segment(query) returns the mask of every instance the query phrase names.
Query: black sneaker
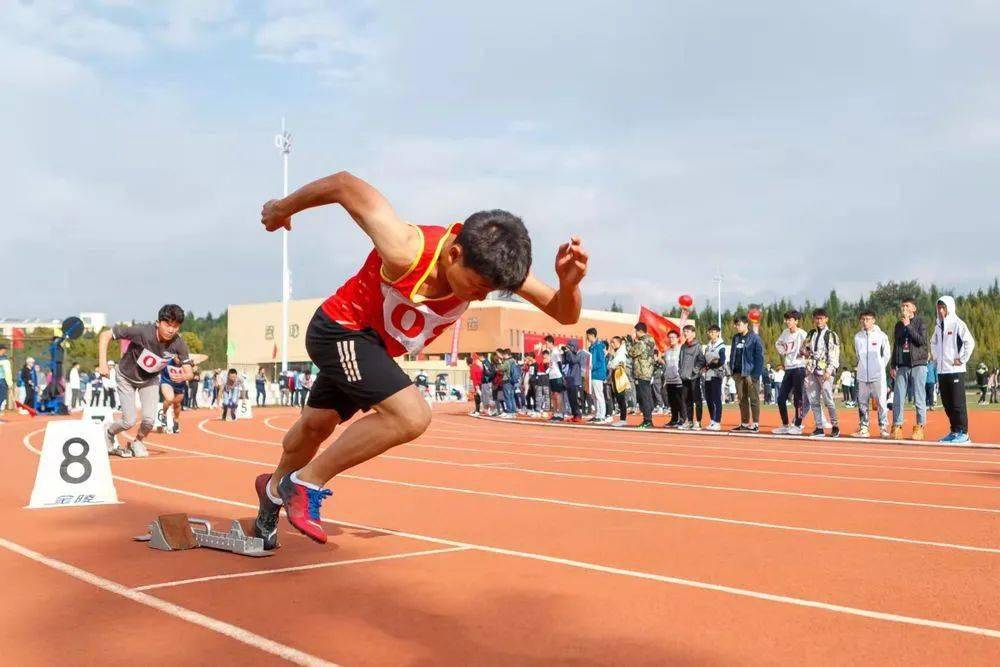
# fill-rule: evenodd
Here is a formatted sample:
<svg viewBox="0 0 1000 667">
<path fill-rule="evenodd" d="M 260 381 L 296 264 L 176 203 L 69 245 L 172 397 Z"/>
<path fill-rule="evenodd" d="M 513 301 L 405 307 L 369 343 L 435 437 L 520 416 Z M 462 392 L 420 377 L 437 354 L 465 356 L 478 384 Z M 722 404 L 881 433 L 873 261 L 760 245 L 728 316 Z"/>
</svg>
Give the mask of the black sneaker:
<svg viewBox="0 0 1000 667">
<path fill-rule="evenodd" d="M 278 538 L 277 527 L 279 519 L 281 506 L 272 502 L 267 493 L 267 486 L 271 478 L 271 474 L 262 474 L 255 479 L 255 487 L 259 502 L 259 510 L 254 525 L 254 536 L 264 539 L 264 550 L 274 550 L 278 545 Z"/>
<path fill-rule="evenodd" d="M 752 429 L 743 424 L 738 425 L 740 426 L 730 429 L 730 432 L 748 432 Z"/>
<path fill-rule="evenodd" d="M 833 426 L 831 431 L 829 435 L 829 437 L 834 438 L 840 437 L 841 432 L 839 426 Z"/>
<path fill-rule="evenodd" d="M 751 425 L 745 429 L 747 432 L 758 433 L 759 431 L 759 427 L 757 424 L 753 424 Z"/>
<path fill-rule="evenodd" d="M 172 429 L 172 433 L 175 434 L 180 434 L 180 428 L 179 423 L 175 422 Z"/>
</svg>

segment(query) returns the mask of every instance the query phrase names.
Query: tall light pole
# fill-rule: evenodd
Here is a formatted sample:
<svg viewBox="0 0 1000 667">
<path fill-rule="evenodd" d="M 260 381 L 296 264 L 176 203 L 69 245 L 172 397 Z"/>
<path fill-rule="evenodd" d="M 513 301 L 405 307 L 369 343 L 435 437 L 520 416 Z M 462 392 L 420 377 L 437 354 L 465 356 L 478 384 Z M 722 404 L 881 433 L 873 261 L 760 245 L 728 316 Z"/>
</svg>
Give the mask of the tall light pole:
<svg viewBox="0 0 1000 667">
<path fill-rule="evenodd" d="M 288 229 L 282 229 L 282 310 L 281 333 L 281 368 L 283 373 L 288 370 L 288 311 L 290 295 L 290 272 L 288 260 Z M 288 197 L 288 165 L 291 146 L 291 134 L 286 130 L 284 117 L 282 117 L 282 132 L 274 137 L 275 146 L 280 150 L 283 160 L 283 196 Z"/>
<path fill-rule="evenodd" d="M 712 279 L 717 283 L 718 309 L 717 315 L 718 321 L 717 323 L 721 331 L 722 325 L 722 284 L 725 276 L 720 272 Z"/>
</svg>

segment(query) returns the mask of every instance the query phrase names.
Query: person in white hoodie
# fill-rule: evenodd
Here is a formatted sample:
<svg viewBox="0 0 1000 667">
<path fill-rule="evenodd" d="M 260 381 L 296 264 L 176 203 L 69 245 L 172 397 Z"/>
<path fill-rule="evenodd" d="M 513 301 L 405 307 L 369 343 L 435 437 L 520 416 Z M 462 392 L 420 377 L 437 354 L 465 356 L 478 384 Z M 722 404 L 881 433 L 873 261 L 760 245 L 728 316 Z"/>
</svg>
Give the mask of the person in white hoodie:
<svg viewBox="0 0 1000 667">
<path fill-rule="evenodd" d="M 853 437 L 869 437 L 869 411 L 872 397 L 876 399 L 878 407 L 877 416 L 881 437 L 889 438 L 886 384 L 886 368 L 891 359 L 891 346 L 888 336 L 876 325 L 876 314 L 870 310 L 863 310 L 859 315 L 861 330 L 854 336 L 854 347 L 858 359 L 857 377 L 858 404 L 860 419 L 860 427 Z"/>
<path fill-rule="evenodd" d="M 970 442 L 968 431 L 968 419 L 965 388 L 966 366 L 975 347 L 975 341 L 966 323 L 958 317 L 954 298 L 946 295 L 939 298 L 937 302 L 937 319 L 931 342 L 932 354 L 937 367 L 941 401 L 950 421 L 950 433 L 939 441 L 943 443 L 962 444 Z"/>
<path fill-rule="evenodd" d="M 782 435 L 800 435 L 803 416 L 803 397 L 806 372 L 806 359 L 803 354 L 803 345 L 806 339 L 806 332 L 798 327 L 802 314 L 798 311 L 792 310 L 783 314 L 786 327 L 775 342 L 775 346 L 781 358 L 781 365 L 784 369 L 777 397 L 777 404 L 782 423 L 780 427 L 774 429 L 772 433 Z M 795 412 L 794 420 L 791 425 L 787 408 L 788 395 L 792 395 Z"/>
<path fill-rule="evenodd" d="M 615 377 L 619 368 L 625 369 L 627 365 L 627 350 L 623 340 L 620 336 L 614 336 L 611 340 L 611 347 L 612 353 L 607 363 L 608 369 L 608 381 L 612 389 L 612 393 L 615 404 L 618 408 L 620 420 L 616 422 L 612 422 L 612 425 L 621 427 L 627 425 L 627 412 L 626 391 L 617 391 Z M 614 412 L 613 408 L 610 412 Z"/>
</svg>

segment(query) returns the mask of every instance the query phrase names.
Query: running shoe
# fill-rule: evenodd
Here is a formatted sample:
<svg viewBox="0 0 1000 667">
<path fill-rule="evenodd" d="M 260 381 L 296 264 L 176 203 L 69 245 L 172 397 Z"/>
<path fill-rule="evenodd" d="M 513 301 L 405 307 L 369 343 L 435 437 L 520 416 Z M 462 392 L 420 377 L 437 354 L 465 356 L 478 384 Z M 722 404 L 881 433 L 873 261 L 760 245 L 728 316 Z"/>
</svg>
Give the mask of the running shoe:
<svg viewBox="0 0 1000 667">
<path fill-rule="evenodd" d="M 772 430 L 772 434 L 779 435 L 783 435 L 788 434 L 789 428 L 786 424 L 781 426 L 777 427 Z"/>
<path fill-rule="evenodd" d="M 699 431 L 703 429 L 700 422 L 693 422 L 691 426 L 691 430 Z"/>
<path fill-rule="evenodd" d="M 825 431 L 821 429 L 816 429 L 807 435 L 807 437 L 812 438 L 823 438 L 827 437 Z"/>
<path fill-rule="evenodd" d="M 333 494 L 330 489 L 314 489 L 294 482 L 289 474 L 281 479 L 278 486 L 278 490 L 283 502 L 288 520 L 295 528 L 311 539 L 322 544 L 327 542 L 327 536 L 320 522 L 320 508 L 324 500 Z"/>
<path fill-rule="evenodd" d="M 740 424 L 739 426 L 729 430 L 730 432 L 734 432 L 738 433 L 747 432 L 751 429 L 745 424 Z"/>
<path fill-rule="evenodd" d="M 862 425 L 856 433 L 852 434 L 852 437 L 861 438 L 867 438 L 870 436 L 869 427 L 866 425 Z"/>
<path fill-rule="evenodd" d="M 636 426 L 637 429 L 643 430 L 647 430 L 653 428 L 654 426 L 652 422 L 644 422 Z"/>
<path fill-rule="evenodd" d="M 755 423 L 756 424 L 752 424 L 746 428 L 747 432 L 758 433 L 759 431 L 759 425 Z"/>
<path fill-rule="evenodd" d="M 939 443 L 949 444 L 955 441 L 958 434 L 952 432 L 947 435 L 939 440 Z"/>
<path fill-rule="evenodd" d="M 680 424 L 676 427 L 677 429 L 678 430 L 692 430 L 692 426 L 689 422 L 685 422 Z"/>
<path fill-rule="evenodd" d="M 717 422 L 712 422 L 708 425 L 707 430 L 712 431 L 720 431 L 721 429 L 721 425 Z"/>
<path fill-rule="evenodd" d="M 149 455 L 147 450 L 143 442 L 139 440 L 135 440 L 129 445 L 129 449 L 133 457 L 140 458 L 148 457 Z"/>
<path fill-rule="evenodd" d="M 837 438 L 840 437 L 841 433 L 839 426 L 833 426 L 829 435 L 829 437 L 833 438 Z"/>
<path fill-rule="evenodd" d="M 911 436 L 912 440 L 921 441 L 925 439 L 924 429 L 923 425 L 918 424 L 914 426 Z"/>
<path fill-rule="evenodd" d="M 786 433 L 789 435 L 802 435 L 802 430 L 801 426 L 793 425 L 789 426 Z"/>
<path fill-rule="evenodd" d="M 172 429 L 172 433 L 175 434 L 180 434 L 181 430 L 180 429 L 179 423 L 175 422 Z"/>
<path fill-rule="evenodd" d="M 278 534 L 277 527 L 279 519 L 281 506 L 273 502 L 267 494 L 267 487 L 272 475 L 265 473 L 258 476 L 255 481 L 255 487 L 259 502 L 259 509 L 254 525 L 254 535 L 263 539 L 265 550 L 274 550 L 278 545 Z"/>
<path fill-rule="evenodd" d="M 955 434 L 951 444 L 967 444 L 971 442 L 970 438 L 967 433 L 961 432 Z"/>
</svg>

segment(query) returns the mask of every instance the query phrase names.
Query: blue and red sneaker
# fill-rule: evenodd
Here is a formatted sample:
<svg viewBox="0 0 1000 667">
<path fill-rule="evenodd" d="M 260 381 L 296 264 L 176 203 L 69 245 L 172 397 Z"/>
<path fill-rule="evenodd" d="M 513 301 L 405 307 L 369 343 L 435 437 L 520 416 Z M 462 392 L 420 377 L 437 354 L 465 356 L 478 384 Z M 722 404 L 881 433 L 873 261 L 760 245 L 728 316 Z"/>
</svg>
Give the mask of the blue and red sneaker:
<svg viewBox="0 0 1000 667">
<path fill-rule="evenodd" d="M 319 543 L 327 543 L 327 536 L 320 522 L 320 506 L 325 499 L 333 494 L 330 489 L 313 489 L 302 484 L 294 482 L 290 474 L 283 477 L 280 481 L 278 487 L 279 494 L 282 498 L 288 520 L 295 528 L 311 539 Z"/>
<path fill-rule="evenodd" d="M 272 476 L 266 473 L 257 477 L 255 481 L 255 488 L 259 502 L 259 509 L 254 525 L 254 535 L 263 539 L 265 550 L 272 550 L 278 547 L 278 536 L 277 527 L 279 519 L 281 506 L 273 502 L 268 495 L 267 486 Z"/>
</svg>

